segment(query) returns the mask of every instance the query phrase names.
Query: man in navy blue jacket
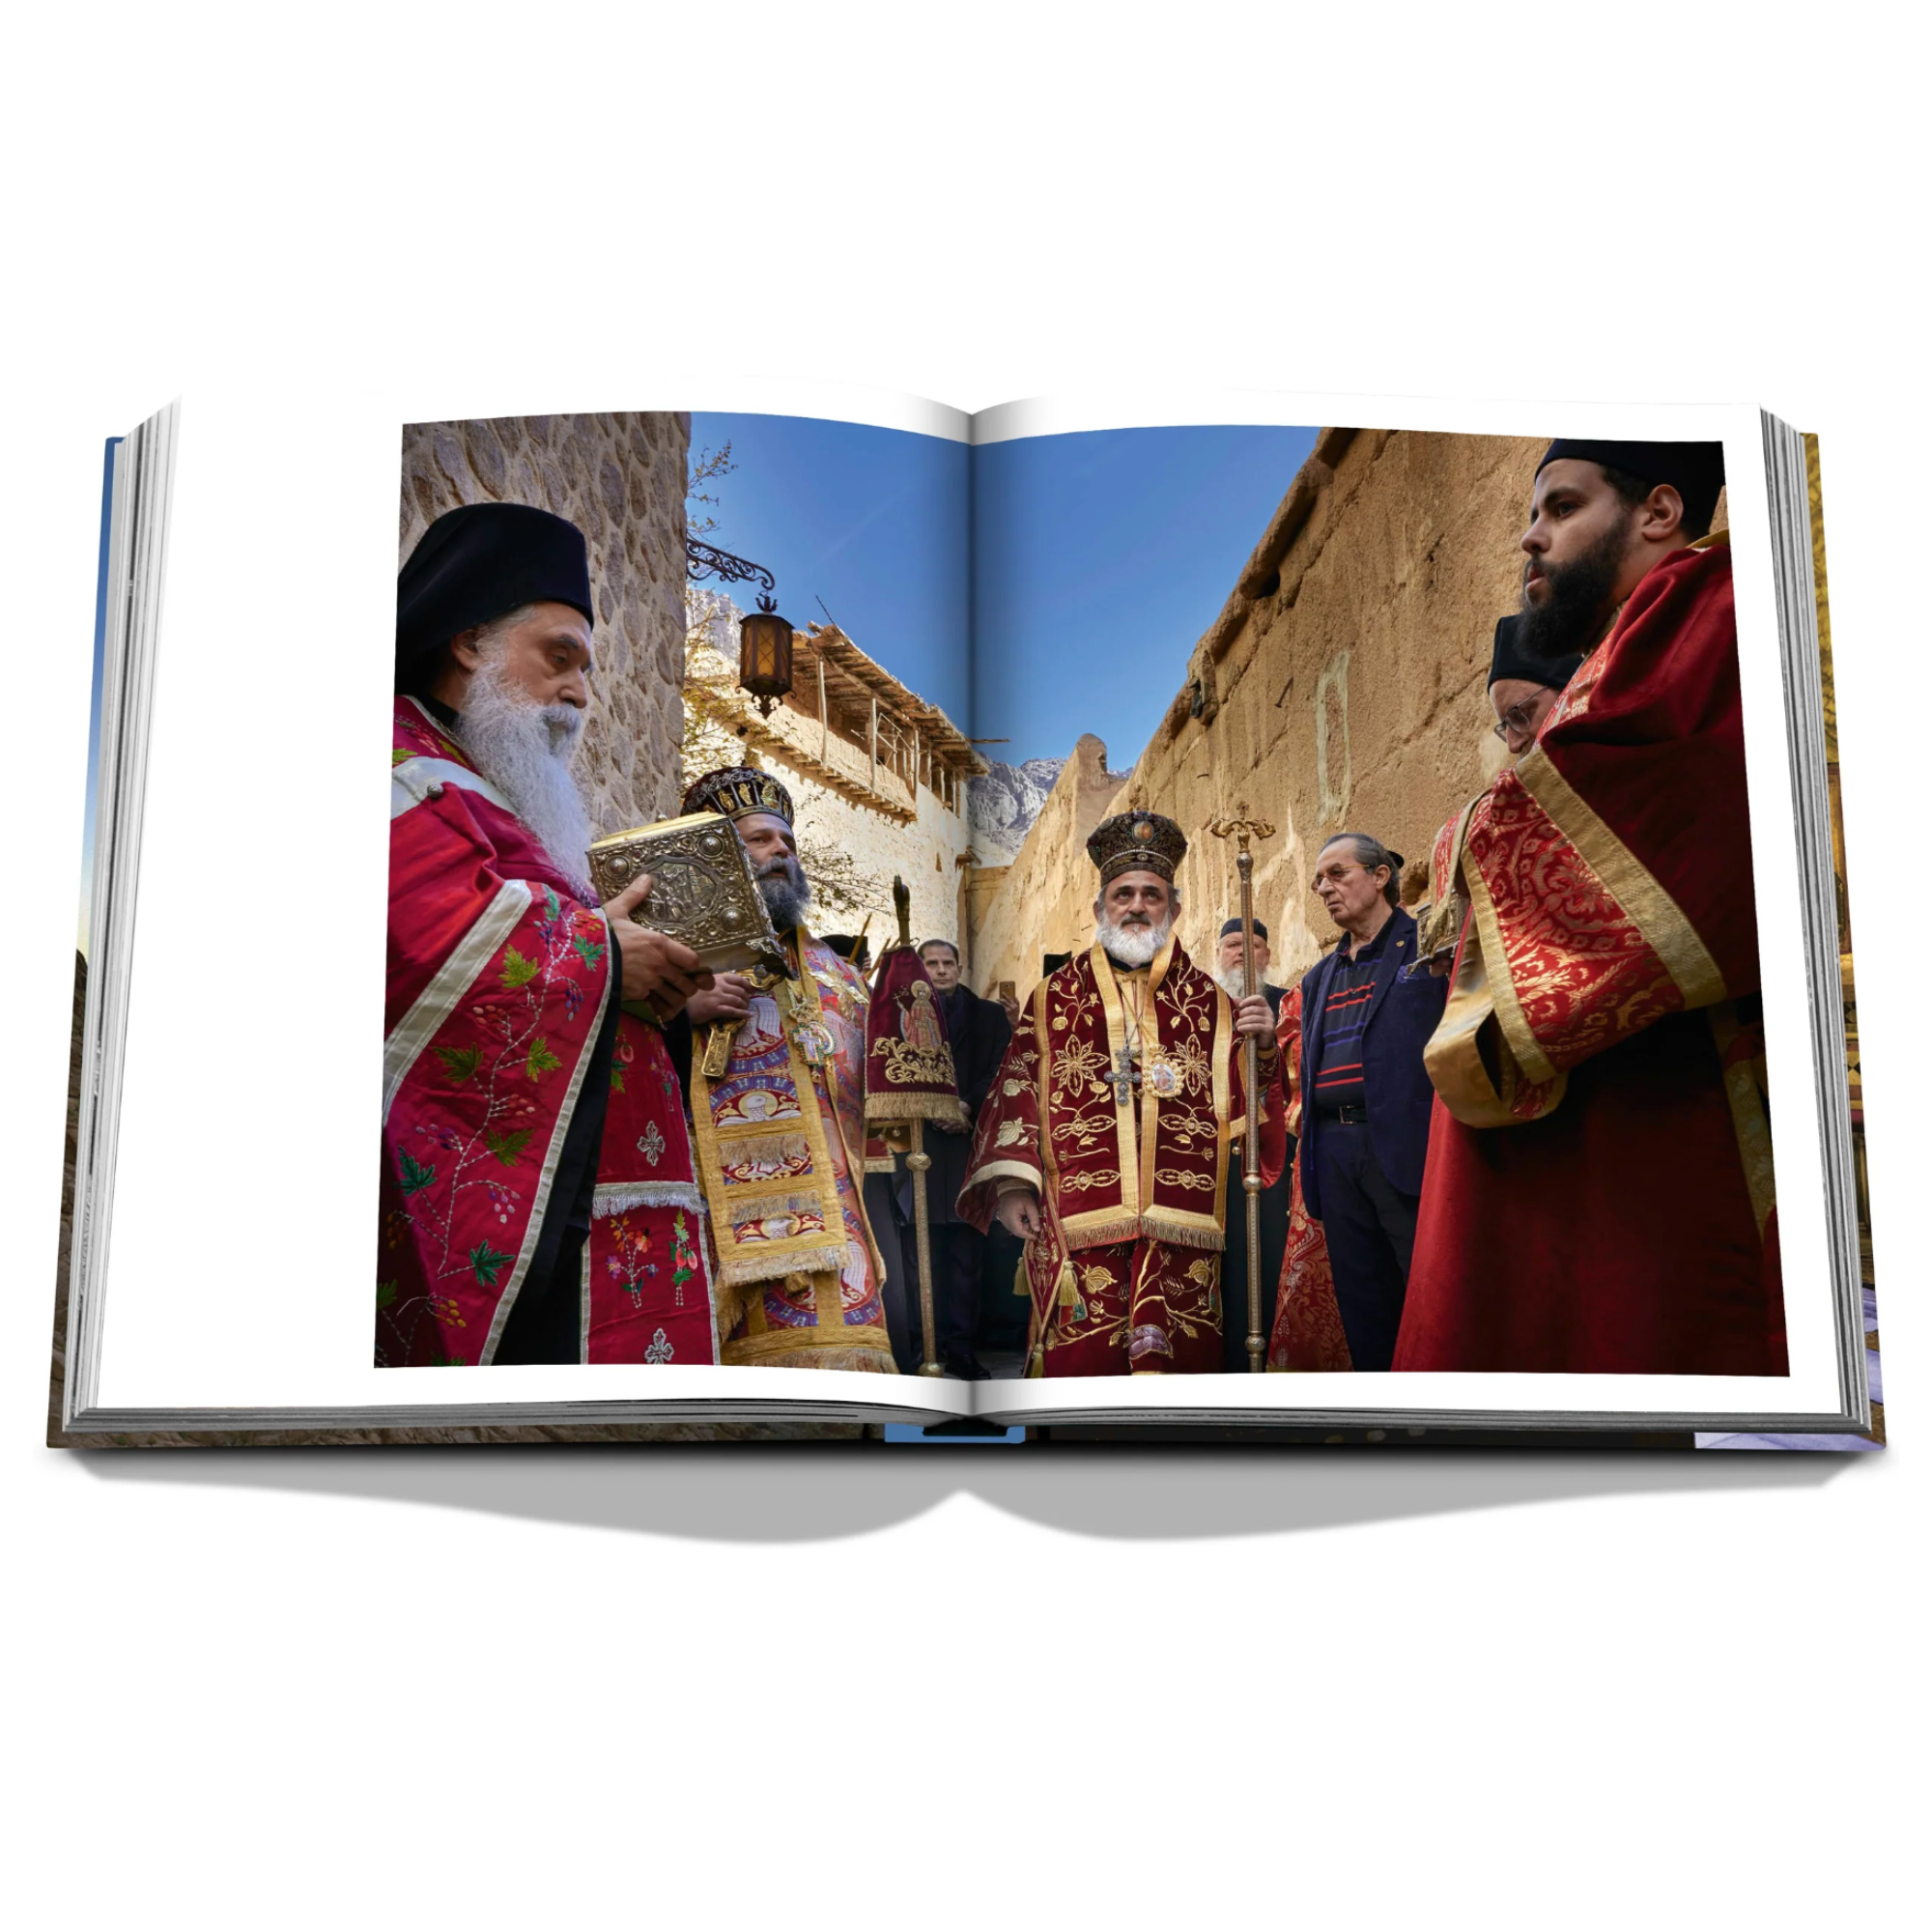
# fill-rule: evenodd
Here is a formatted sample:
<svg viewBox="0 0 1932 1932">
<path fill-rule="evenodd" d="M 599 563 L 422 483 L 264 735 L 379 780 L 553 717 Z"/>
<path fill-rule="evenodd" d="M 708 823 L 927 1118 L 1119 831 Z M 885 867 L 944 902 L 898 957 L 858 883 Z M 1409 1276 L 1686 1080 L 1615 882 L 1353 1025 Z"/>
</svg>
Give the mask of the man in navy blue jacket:
<svg viewBox="0 0 1932 1932">
<path fill-rule="evenodd" d="M 1391 1366 L 1413 1246 L 1434 1096 L 1421 1056 L 1444 1010 L 1448 981 L 1418 965 L 1417 923 L 1397 901 L 1402 857 L 1367 834 L 1342 833 L 1329 840 L 1319 855 L 1313 888 L 1343 935 L 1339 944 L 1308 972 L 1302 983 L 1302 1122 L 1297 1156 L 1307 1211 L 1321 1223 L 1332 1266 L 1336 1298 L 1355 1370 L 1385 1371 Z"/>
</svg>

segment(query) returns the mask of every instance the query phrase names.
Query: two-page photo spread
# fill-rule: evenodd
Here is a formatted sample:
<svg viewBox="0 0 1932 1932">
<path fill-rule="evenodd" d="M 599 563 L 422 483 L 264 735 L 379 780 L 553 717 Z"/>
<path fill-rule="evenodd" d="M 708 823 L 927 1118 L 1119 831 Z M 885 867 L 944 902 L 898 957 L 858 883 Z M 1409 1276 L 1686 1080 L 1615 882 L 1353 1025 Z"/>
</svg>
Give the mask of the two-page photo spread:
<svg viewBox="0 0 1932 1932">
<path fill-rule="evenodd" d="M 394 631 L 359 680 L 355 733 L 306 748 L 331 796 L 363 795 L 380 678 L 390 744 L 384 942 L 355 949 L 366 1059 L 321 1075 L 367 1148 L 363 1218 L 332 1228 L 330 1334 L 360 1332 L 374 1406 L 577 1405 L 683 1387 L 856 1413 L 1294 1412 L 1691 1417 L 1716 1441 L 1826 1403 L 1790 1394 L 1831 1380 L 1833 1215 L 1816 1178 L 1844 1118 L 1857 1150 L 1856 1035 L 1829 1079 L 1787 943 L 1805 893 L 1804 796 L 1786 767 L 1778 639 L 1802 604 L 1830 790 L 1837 999 L 1851 1018 L 1850 917 L 1836 795 L 1816 444 L 1805 450 L 1811 576 L 1775 600 L 1765 449 L 1719 424 L 1509 412 L 1508 433 L 1203 418 L 1112 427 L 1018 405 L 945 432 L 777 411 L 654 410 L 408 420 L 392 469 Z"/>
</svg>

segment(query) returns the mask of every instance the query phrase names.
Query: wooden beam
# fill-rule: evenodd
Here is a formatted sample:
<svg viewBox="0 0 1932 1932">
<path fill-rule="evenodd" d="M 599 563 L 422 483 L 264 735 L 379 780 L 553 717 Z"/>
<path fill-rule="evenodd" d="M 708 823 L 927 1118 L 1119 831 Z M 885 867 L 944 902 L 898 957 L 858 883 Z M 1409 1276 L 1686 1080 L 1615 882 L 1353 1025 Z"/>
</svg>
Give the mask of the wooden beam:
<svg viewBox="0 0 1932 1932">
<path fill-rule="evenodd" d="M 870 714 L 870 782 L 876 792 L 878 778 L 878 752 L 879 711 L 877 694 L 873 693 L 871 697 Z"/>
<path fill-rule="evenodd" d="M 825 666 L 823 655 L 819 653 L 816 658 L 817 671 L 819 721 L 821 724 L 821 762 L 826 761 L 829 753 L 829 733 Z"/>
</svg>

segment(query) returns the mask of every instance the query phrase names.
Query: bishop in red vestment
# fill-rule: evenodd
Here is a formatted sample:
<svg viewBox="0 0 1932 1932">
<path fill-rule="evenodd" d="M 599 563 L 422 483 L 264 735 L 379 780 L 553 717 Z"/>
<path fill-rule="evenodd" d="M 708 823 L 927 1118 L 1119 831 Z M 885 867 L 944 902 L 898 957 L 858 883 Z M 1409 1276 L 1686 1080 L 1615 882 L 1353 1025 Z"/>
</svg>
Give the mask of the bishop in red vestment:
<svg viewBox="0 0 1932 1932">
<path fill-rule="evenodd" d="M 588 698 L 592 608 L 584 541 L 573 524 L 527 506 L 491 503 L 452 510 L 427 529 L 399 577 L 375 1354 L 378 1366 L 717 1360 L 697 1188 L 676 1077 L 647 1006 L 668 1014 L 708 980 L 688 949 L 629 920 L 648 879 L 602 907 L 580 874 L 590 830 L 568 762 Z"/>
<path fill-rule="evenodd" d="M 1233 1002 L 1174 939 L 1175 873 L 1187 845 L 1174 820 L 1139 810 L 1104 820 L 1088 841 L 1101 875 L 1096 942 L 1037 986 L 980 1112 L 958 1213 L 983 1233 L 995 1217 L 1024 1242 L 1032 1306 L 1028 1373 L 1045 1377 L 1218 1372 L 1222 1366 L 1220 1265 L 1228 1214 L 1228 1151 L 1245 1125 L 1240 1042 L 1250 1035 L 1263 1044 L 1262 1140 L 1264 1183 L 1278 1179 L 1286 1151 L 1271 1008 L 1264 995 Z"/>
<path fill-rule="evenodd" d="M 1517 765 L 1500 773 L 1436 842 L 1435 905 L 1465 903 L 1445 1015 L 1425 1055 L 1437 1097 L 1395 1369 L 1781 1375 L 1786 1368 L 1759 998 L 1759 974 L 1731 562 L 1724 541 L 1706 537 L 1723 474 L 1719 444 L 1557 443 L 1536 477 L 1518 647 L 1551 658 L 1595 644 Z"/>
</svg>

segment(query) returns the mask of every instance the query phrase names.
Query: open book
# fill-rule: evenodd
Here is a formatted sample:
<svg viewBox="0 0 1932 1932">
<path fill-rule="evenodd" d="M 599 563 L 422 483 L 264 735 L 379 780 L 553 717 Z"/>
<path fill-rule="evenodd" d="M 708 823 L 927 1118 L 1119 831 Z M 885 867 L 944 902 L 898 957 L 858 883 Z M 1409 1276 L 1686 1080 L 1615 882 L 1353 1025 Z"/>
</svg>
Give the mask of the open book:
<svg viewBox="0 0 1932 1932">
<path fill-rule="evenodd" d="M 407 398 L 308 400 L 301 512 L 255 484 L 273 416 L 261 398 L 192 392 L 109 447 L 75 1038 L 71 1222 L 57 1336 L 66 1441 L 156 1432 L 350 1432 L 783 1420 L 1532 1435 L 1873 1438 L 1870 1303 L 1815 443 L 1756 411 L 1170 395 L 1146 408 L 1037 400 L 968 416 L 929 403 L 418 419 Z"/>
</svg>

